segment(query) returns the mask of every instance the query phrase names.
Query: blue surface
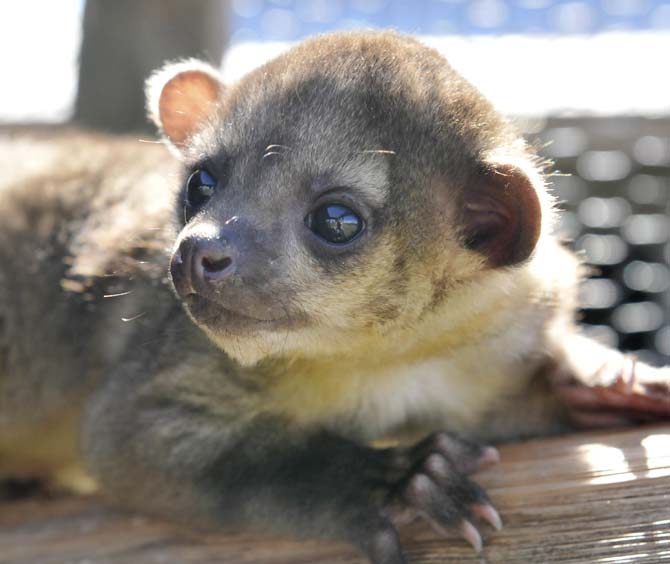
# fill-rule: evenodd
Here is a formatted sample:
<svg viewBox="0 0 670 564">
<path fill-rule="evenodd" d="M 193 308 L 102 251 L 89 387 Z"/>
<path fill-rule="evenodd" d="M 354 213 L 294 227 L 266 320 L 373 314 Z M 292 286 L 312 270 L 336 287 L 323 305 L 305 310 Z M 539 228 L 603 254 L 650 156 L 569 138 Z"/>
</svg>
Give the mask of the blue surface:
<svg viewBox="0 0 670 564">
<path fill-rule="evenodd" d="M 336 29 L 359 28 L 394 28 L 406 32 L 435 35 L 450 34 L 470 35 L 474 34 L 547 33 L 559 34 L 592 33 L 618 29 L 633 30 L 670 30 L 670 0 L 594 0 L 586 1 L 564 0 L 418 0 L 411 1 L 392 0 L 232 0 L 232 37 L 234 43 L 249 40 L 296 40 L 306 36 Z"/>
</svg>

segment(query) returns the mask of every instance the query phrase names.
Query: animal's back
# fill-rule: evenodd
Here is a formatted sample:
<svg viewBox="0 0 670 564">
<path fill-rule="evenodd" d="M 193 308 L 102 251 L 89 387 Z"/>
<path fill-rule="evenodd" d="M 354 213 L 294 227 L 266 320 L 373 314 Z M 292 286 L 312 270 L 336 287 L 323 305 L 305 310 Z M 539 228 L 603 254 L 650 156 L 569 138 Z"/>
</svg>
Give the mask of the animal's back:
<svg viewBox="0 0 670 564">
<path fill-rule="evenodd" d="M 163 258 L 169 244 L 170 212 L 175 184 L 173 161 L 163 147 L 144 144 L 135 139 L 121 139 L 83 133 L 42 130 L 0 132 L 0 318 L 0 474 L 41 474 L 48 468 L 70 466 L 77 453 L 77 427 L 83 399 L 128 347 L 141 324 L 154 323 L 157 315 L 132 320 L 143 312 L 170 307 L 174 302 L 164 280 L 167 261 Z"/>
</svg>

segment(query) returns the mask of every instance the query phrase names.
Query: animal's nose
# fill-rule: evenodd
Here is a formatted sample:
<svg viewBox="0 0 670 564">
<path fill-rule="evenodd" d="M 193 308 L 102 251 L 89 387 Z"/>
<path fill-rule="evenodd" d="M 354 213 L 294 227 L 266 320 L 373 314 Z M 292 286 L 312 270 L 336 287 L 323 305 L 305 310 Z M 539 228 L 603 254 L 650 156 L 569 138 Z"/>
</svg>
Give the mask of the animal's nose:
<svg viewBox="0 0 670 564">
<path fill-rule="evenodd" d="M 236 268 L 235 259 L 237 254 L 234 246 L 228 237 L 221 235 L 214 237 L 204 237 L 196 235 L 192 235 L 184 238 L 180 243 L 172 258 L 170 267 L 172 279 L 178 294 L 183 297 L 189 294 L 206 294 L 216 290 L 216 286 L 224 281 L 234 273 Z"/>
<path fill-rule="evenodd" d="M 192 251 L 193 255 L 192 264 L 192 275 L 198 282 L 211 283 L 215 283 L 228 277 L 234 270 L 234 265 L 231 250 L 227 239 L 223 238 L 213 239 L 209 239 L 202 241 L 196 243 Z"/>
</svg>

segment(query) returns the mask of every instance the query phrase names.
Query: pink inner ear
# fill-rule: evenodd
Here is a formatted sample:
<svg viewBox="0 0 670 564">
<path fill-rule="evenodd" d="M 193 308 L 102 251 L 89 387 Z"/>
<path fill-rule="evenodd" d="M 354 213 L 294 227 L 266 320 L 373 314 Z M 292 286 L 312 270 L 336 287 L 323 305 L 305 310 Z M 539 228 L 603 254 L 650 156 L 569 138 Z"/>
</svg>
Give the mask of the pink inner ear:
<svg viewBox="0 0 670 564">
<path fill-rule="evenodd" d="M 465 228 L 464 235 L 466 246 L 483 254 L 486 258 L 489 265 L 493 267 L 508 266 L 523 261 L 530 256 L 539 238 L 541 221 L 541 211 L 538 196 L 530 180 L 522 171 L 513 167 L 503 167 L 502 170 L 485 173 L 481 182 L 466 194 L 464 205 Z"/>
<path fill-rule="evenodd" d="M 194 134 L 213 110 L 221 92 L 221 85 L 216 78 L 202 71 L 195 70 L 179 73 L 166 83 L 161 92 L 159 103 L 159 116 L 162 129 L 167 137 L 175 144 L 181 144 Z"/>
</svg>

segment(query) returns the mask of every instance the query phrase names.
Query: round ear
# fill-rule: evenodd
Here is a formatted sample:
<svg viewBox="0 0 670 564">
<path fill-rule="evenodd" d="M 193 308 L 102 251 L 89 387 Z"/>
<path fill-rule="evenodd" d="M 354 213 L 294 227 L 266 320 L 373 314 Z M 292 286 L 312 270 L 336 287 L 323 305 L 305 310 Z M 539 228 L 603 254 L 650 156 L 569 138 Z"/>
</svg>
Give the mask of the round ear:
<svg viewBox="0 0 670 564">
<path fill-rule="evenodd" d="M 465 193 L 464 210 L 464 239 L 466 246 L 484 255 L 490 267 L 510 266 L 526 260 L 534 250 L 540 235 L 542 223 L 542 209 L 536 188 L 527 174 L 515 164 L 497 163 L 486 167 L 474 185 Z"/>
<path fill-rule="evenodd" d="M 146 84 L 147 107 L 150 119 L 156 124 L 170 143 L 180 151 L 184 149 L 189 138 L 196 133 L 206 119 L 214 110 L 224 88 L 218 72 L 211 66 L 195 59 L 182 62 L 168 64 L 149 78 Z"/>
</svg>

